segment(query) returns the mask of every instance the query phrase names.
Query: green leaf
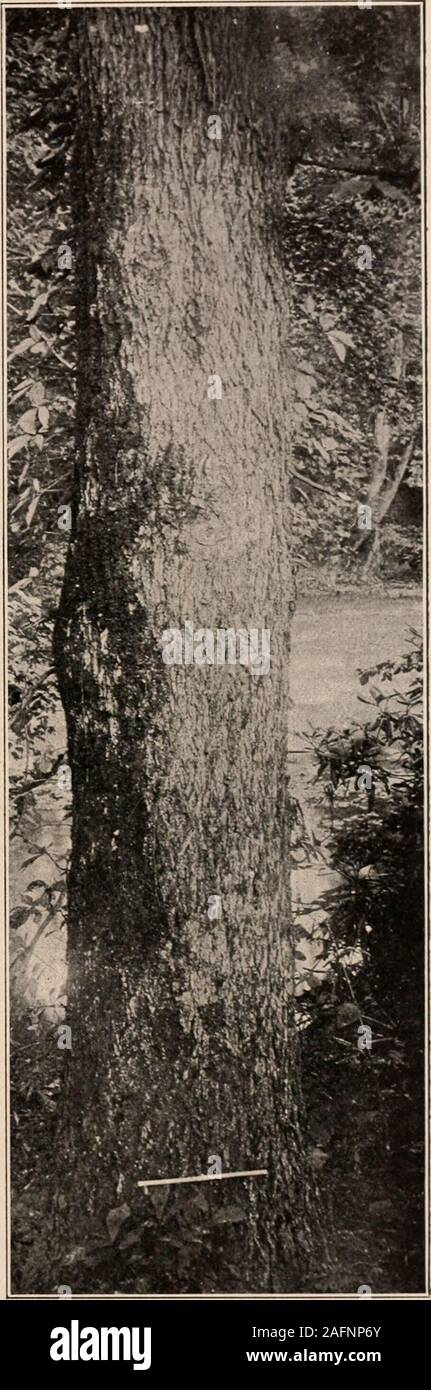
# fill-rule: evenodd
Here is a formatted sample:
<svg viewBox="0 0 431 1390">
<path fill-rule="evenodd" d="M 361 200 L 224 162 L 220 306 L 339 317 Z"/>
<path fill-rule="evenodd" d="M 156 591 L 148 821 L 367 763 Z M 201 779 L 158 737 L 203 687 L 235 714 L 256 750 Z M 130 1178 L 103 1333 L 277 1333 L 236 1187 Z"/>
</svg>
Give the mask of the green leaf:
<svg viewBox="0 0 431 1390">
<path fill-rule="evenodd" d="M 19 476 L 18 483 L 18 487 L 21 488 L 23 483 L 25 480 L 28 470 L 30 466 L 30 458 L 25 464 Z"/>
<path fill-rule="evenodd" d="M 337 356 L 342 363 L 344 363 L 346 356 L 346 348 L 343 343 L 335 333 L 328 333 L 328 334 L 328 339 L 335 351 Z"/>
<path fill-rule="evenodd" d="M 40 499 L 40 495 L 38 492 L 33 498 L 27 511 L 25 515 L 25 521 L 27 526 L 30 526 L 32 520 L 37 508 Z"/>
<path fill-rule="evenodd" d="M 15 390 L 10 397 L 11 403 L 15 403 L 22 395 L 26 393 L 31 385 L 31 376 L 22 381 Z M 30 397 L 31 399 L 31 393 L 29 393 Z"/>
<path fill-rule="evenodd" d="M 329 332 L 330 330 L 335 328 L 337 321 L 337 316 L 330 312 L 321 315 L 320 321 L 320 325 L 324 331 Z"/>
<path fill-rule="evenodd" d="M 125 1203 L 118 1207 L 109 1211 L 106 1218 L 106 1224 L 110 1240 L 114 1242 L 122 1226 L 130 1215 L 130 1207 Z"/>
<path fill-rule="evenodd" d="M 306 361 L 301 360 L 297 365 L 296 369 L 300 372 L 315 377 L 315 368 Z"/>
<path fill-rule="evenodd" d="M 340 202 L 350 197 L 355 197 L 359 194 L 363 194 L 368 191 L 372 184 L 372 179 L 359 176 L 354 178 L 345 180 L 335 186 L 331 191 L 331 195 L 334 201 Z"/>
<path fill-rule="evenodd" d="M 347 346 L 354 348 L 355 345 L 351 335 L 337 328 L 334 332 L 334 336 L 336 338 Z"/>
<path fill-rule="evenodd" d="M 33 436 L 37 431 L 37 410 L 33 408 L 24 413 L 18 420 L 18 424 L 22 431 Z"/>
<path fill-rule="evenodd" d="M 40 406 L 43 402 L 45 398 L 45 389 L 44 385 L 41 381 L 37 381 L 33 385 L 29 394 L 31 402 L 35 406 Z"/>
<path fill-rule="evenodd" d="M 14 456 L 19 453 L 22 449 L 28 445 L 29 441 L 29 434 L 24 434 L 16 437 L 8 446 L 8 455 L 9 459 L 13 459 Z"/>
<path fill-rule="evenodd" d="M 33 909 L 29 906 L 24 906 L 22 905 L 17 907 L 10 913 L 9 922 L 11 929 L 16 930 L 22 926 L 28 919 Z"/>
<path fill-rule="evenodd" d="M 38 295 L 27 315 L 27 322 L 31 324 L 36 317 L 41 308 L 47 304 L 51 290 L 48 290 Z"/>
<path fill-rule="evenodd" d="M 323 442 L 325 449 L 331 453 L 339 447 L 336 439 L 330 436 L 331 437 L 325 437 Z"/>
<path fill-rule="evenodd" d="M 9 361 L 11 361 L 16 357 L 23 354 L 27 351 L 32 348 L 34 344 L 32 337 L 27 337 L 14 347 L 12 351 L 9 356 Z"/>
<path fill-rule="evenodd" d="M 30 340 L 32 344 L 31 350 L 33 355 L 37 355 L 46 356 L 49 350 L 49 344 L 45 340 L 35 341 Z"/>
</svg>

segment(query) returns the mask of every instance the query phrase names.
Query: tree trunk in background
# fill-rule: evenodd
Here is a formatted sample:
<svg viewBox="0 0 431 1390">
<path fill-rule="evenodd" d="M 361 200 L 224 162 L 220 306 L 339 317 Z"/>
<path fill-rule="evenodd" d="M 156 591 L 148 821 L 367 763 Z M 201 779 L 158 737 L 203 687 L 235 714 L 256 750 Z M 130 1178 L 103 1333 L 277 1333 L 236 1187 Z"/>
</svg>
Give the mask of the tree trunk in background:
<svg viewBox="0 0 431 1390">
<path fill-rule="evenodd" d="M 137 31 L 143 11 L 89 9 L 78 19 L 80 79 L 75 201 L 78 225 L 78 457 L 72 537 L 56 638 L 57 667 L 67 720 L 74 803 L 72 857 L 69 883 L 71 1052 L 65 1052 L 65 1092 L 58 1146 L 57 1261 L 54 1280 L 78 1291 L 280 1291 L 301 1287 L 307 1199 L 298 1134 L 298 1078 L 289 981 L 292 957 L 289 929 L 289 815 L 287 794 L 288 628 L 292 584 L 287 526 L 288 381 L 281 351 L 286 295 L 265 230 L 263 169 L 247 119 L 248 12 L 176 10 L 145 11 L 146 32 Z M 246 666 L 166 666 L 162 660 L 162 631 L 188 622 L 196 627 L 271 629 L 271 673 L 257 676 Z M 139 1180 L 206 1173 L 217 1154 L 225 1171 L 268 1168 L 268 1177 L 142 1191 Z M 222 117 L 222 141 L 208 138 L 208 115 Z M 222 382 L 222 399 L 208 398 L 208 379 L 218 373 Z M 209 897 L 222 898 L 221 919 L 208 918 Z"/>
</svg>

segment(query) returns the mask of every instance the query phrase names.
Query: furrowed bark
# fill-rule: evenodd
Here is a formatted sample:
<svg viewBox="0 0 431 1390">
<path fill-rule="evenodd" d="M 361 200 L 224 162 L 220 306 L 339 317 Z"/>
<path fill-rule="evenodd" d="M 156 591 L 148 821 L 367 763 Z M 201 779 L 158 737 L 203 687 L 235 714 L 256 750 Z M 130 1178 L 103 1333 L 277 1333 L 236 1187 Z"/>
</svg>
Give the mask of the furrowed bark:
<svg viewBox="0 0 431 1390">
<path fill-rule="evenodd" d="M 307 1195 L 298 1130 L 299 1085 L 292 1018 L 287 759 L 289 612 L 292 584 L 287 517 L 289 382 L 283 358 L 285 291 L 267 234 L 264 174 L 249 116 L 252 80 L 244 11 L 145 11 L 146 32 L 135 31 L 143 11 L 90 9 L 79 16 L 80 114 L 75 178 L 78 252 L 78 457 L 71 540 L 56 638 L 56 662 L 67 720 L 73 784 L 73 830 L 69 893 L 70 1023 L 72 1027 L 58 1143 L 57 1252 L 49 1277 L 80 1291 L 288 1290 L 300 1285 L 307 1237 Z M 197 628 L 270 628 L 271 672 L 257 677 L 245 666 L 164 666 L 162 632 L 190 621 Z M 267 1168 L 268 1177 L 142 1191 L 139 1180 L 207 1173 L 211 1155 L 219 1155 L 224 1171 Z M 222 141 L 208 138 L 208 115 L 222 117 Z M 208 398 L 208 377 L 221 376 L 222 399 Z M 222 897 L 221 920 L 208 919 L 208 899 Z M 111 1213 L 120 1208 L 121 1227 L 113 1238 Z"/>
</svg>

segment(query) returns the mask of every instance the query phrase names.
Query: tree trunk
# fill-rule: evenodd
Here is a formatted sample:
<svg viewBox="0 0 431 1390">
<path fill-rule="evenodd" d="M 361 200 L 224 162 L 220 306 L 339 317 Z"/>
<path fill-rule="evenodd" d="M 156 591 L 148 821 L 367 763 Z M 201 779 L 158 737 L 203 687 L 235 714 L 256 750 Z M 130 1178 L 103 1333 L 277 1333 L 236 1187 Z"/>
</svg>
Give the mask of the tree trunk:
<svg viewBox="0 0 431 1390">
<path fill-rule="evenodd" d="M 69 892 L 70 1026 L 58 1153 L 57 1233 L 62 1253 L 54 1276 L 77 1291 L 288 1290 L 299 1286 L 307 1239 L 307 1198 L 298 1134 L 298 1074 L 290 989 L 288 756 L 288 616 L 292 585 L 286 515 L 289 386 L 282 354 L 285 291 L 267 235 L 263 165 L 247 113 L 250 64 L 248 12 L 165 10 L 143 12 L 89 9 L 79 15 L 79 120 L 76 167 L 78 322 L 78 456 L 72 534 L 56 639 L 56 661 L 66 715 L 73 786 L 73 832 Z M 162 659 L 162 632 L 188 623 L 197 628 L 271 629 L 271 671 L 258 675 L 245 665 L 166 665 Z M 142 1190 L 144 1178 L 179 1178 L 214 1170 L 216 1154 L 224 1170 L 267 1169 L 267 1176 Z M 209 138 L 208 116 L 221 116 L 221 140 Z M 209 917 L 209 898 L 221 896 L 221 916 Z M 221 399 L 207 379 L 221 377 Z"/>
</svg>

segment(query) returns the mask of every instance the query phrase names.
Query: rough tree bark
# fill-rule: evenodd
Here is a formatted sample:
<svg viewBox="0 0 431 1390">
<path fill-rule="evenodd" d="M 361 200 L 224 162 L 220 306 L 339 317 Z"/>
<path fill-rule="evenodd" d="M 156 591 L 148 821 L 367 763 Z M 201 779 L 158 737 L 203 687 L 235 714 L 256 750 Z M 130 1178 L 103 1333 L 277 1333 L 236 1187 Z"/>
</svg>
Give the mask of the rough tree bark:
<svg viewBox="0 0 431 1390">
<path fill-rule="evenodd" d="M 251 100 L 250 15 L 242 11 L 89 10 L 79 15 L 79 118 L 76 183 L 79 370 L 77 467 L 72 536 L 56 637 L 56 661 L 67 721 L 73 784 L 73 834 L 69 894 L 71 1053 L 65 1053 L 66 1072 L 58 1150 L 57 1238 L 60 1254 L 49 1275 L 79 1291 L 290 1290 L 301 1283 L 307 1237 L 307 1196 L 298 1131 L 298 1072 L 289 987 L 292 953 L 289 931 L 289 815 L 287 791 L 288 616 L 292 587 L 287 516 L 288 383 L 283 358 L 285 292 L 266 230 L 264 167 L 247 114 Z M 164 666 L 161 632 L 189 621 L 196 627 L 270 628 L 271 673 L 257 677 L 245 666 Z M 148 1190 L 136 1187 L 140 1179 L 207 1173 L 210 1155 L 219 1155 L 224 1170 L 267 1168 L 268 1177 Z M 208 376 L 222 377 L 222 399 L 208 398 Z M 208 899 L 222 897 L 221 920 L 208 919 Z M 222 119 L 222 140 L 209 138 L 208 116 Z"/>
</svg>

